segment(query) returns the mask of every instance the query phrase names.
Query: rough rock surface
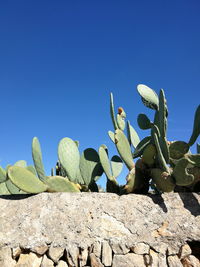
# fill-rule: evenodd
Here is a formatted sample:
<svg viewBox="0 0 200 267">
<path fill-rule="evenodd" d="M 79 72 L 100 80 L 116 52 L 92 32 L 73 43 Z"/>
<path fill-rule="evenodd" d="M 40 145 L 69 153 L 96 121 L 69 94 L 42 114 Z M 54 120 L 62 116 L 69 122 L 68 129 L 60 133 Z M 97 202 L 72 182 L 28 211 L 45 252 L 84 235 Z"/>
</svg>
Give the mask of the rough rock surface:
<svg viewBox="0 0 200 267">
<path fill-rule="evenodd" d="M 0 246 L 5 245 L 15 247 L 19 245 L 26 247 L 36 247 L 43 246 L 50 243 L 58 244 L 60 247 L 75 243 L 85 247 L 89 246 L 97 241 L 109 240 L 117 243 L 117 240 L 131 248 L 137 242 L 144 242 L 153 247 L 157 246 L 161 242 L 169 246 L 178 246 L 188 240 L 200 240 L 200 195 L 196 193 L 192 194 L 182 193 L 170 193 L 159 196 L 148 196 L 132 194 L 121 196 L 115 194 L 95 193 L 44 193 L 27 197 L 0 197 Z"/>
<path fill-rule="evenodd" d="M 115 194 L 95 193 L 43 193 L 38 195 L 26 196 L 0 196 L 0 266 L 8 267 L 32 266 L 36 267 L 47 266 L 91 266 L 95 267 L 110 266 L 120 267 L 125 266 L 153 266 L 171 267 L 178 266 L 200 266 L 200 193 L 170 193 L 160 196 L 150 195 L 146 196 L 132 194 L 121 196 Z"/>
</svg>

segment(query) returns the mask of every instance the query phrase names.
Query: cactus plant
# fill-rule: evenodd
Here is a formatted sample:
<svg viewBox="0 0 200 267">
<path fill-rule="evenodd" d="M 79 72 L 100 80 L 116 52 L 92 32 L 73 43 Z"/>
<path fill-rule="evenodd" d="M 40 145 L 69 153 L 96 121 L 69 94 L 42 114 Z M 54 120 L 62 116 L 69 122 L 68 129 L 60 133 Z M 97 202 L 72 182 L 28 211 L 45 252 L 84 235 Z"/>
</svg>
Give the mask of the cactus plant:
<svg viewBox="0 0 200 267">
<path fill-rule="evenodd" d="M 42 155 L 40 143 L 37 137 L 34 137 L 32 141 L 32 155 L 34 163 L 35 168 L 39 178 L 41 181 L 45 181 L 46 179 L 46 177 L 43 163 L 42 159 Z"/>
</svg>

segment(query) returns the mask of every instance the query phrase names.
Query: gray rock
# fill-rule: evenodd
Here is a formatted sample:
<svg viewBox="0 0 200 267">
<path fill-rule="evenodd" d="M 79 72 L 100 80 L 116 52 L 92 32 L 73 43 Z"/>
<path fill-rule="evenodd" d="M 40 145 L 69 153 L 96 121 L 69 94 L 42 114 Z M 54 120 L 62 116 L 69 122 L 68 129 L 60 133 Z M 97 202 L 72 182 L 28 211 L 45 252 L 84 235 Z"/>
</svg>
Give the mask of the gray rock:
<svg viewBox="0 0 200 267">
<path fill-rule="evenodd" d="M 54 263 L 51 259 L 47 258 L 47 257 L 45 254 L 42 259 L 41 266 L 39 267 L 54 267 Z"/>
<path fill-rule="evenodd" d="M 103 267 L 105 266 L 101 263 L 99 258 L 97 257 L 96 256 L 94 253 L 92 253 L 88 256 L 90 256 L 90 259 L 91 267 Z"/>
<path fill-rule="evenodd" d="M 15 267 L 16 263 L 17 262 L 13 259 L 12 258 L 12 252 L 10 248 L 8 247 L 4 247 L 0 248 L 0 266 L 3 267 Z"/>
<path fill-rule="evenodd" d="M 68 263 L 69 266 L 70 264 L 70 267 L 73 266 L 78 267 L 79 254 L 79 248 L 77 246 L 71 245 L 69 244 L 67 248 L 66 249 L 66 259 Z"/>
<path fill-rule="evenodd" d="M 31 252 L 27 254 L 20 254 L 19 260 L 18 261 L 16 265 L 16 267 L 40 267 L 41 265 L 42 260 L 42 256 L 38 255 L 34 253 Z"/>
<path fill-rule="evenodd" d="M 192 252 L 190 246 L 187 244 L 186 244 L 181 247 L 179 255 L 180 259 L 182 259 L 192 254 Z"/>
<path fill-rule="evenodd" d="M 113 263 L 112 267 L 146 267 L 144 259 L 142 255 L 138 255 L 133 253 L 129 253 L 125 255 L 114 255 L 113 259 Z"/>
<path fill-rule="evenodd" d="M 101 258 L 101 249 L 102 245 L 100 241 L 95 241 L 93 245 L 92 246 L 92 251 L 95 255 L 96 257 Z"/>
<path fill-rule="evenodd" d="M 104 241 L 102 245 L 102 262 L 104 265 L 105 266 L 111 266 L 112 264 L 112 250 L 110 246 L 107 241 Z"/>
<path fill-rule="evenodd" d="M 57 265 L 56 267 L 68 267 L 68 265 L 65 261 L 61 260 L 60 260 Z"/>
<path fill-rule="evenodd" d="M 127 247 L 126 244 L 122 243 L 120 243 L 119 239 L 118 241 L 114 241 L 114 239 L 110 244 L 111 247 L 113 252 L 115 253 L 113 254 L 123 255 L 127 254 L 130 250 L 131 249 Z"/>
<path fill-rule="evenodd" d="M 195 256 L 191 255 L 187 257 L 182 260 L 183 267 L 200 267 L 200 262 Z"/>
<path fill-rule="evenodd" d="M 50 258 L 54 261 L 53 262 L 57 263 L 62 256 L 63 256 L 64 252 L 64 248 L 60 247 L 55 247 L 51 246 L 48 251 L 47 253 L 49 257 Z"/>
<path fill-rule="evenodd" d="M 108 241 L 112 245 L 112 241 L 120 240 L 120 244 L 125 244 L 129 248 L 138 243 L 145 243 L 158 252 L 160 260 L 165 258 L 160 255 L 164 255 L 169 247 L 175 247 L 179 248 L 189 240 L 200 240 L 200 199 L 200 195 L 196 193 L 170 193 L 159 196 L 150 195 L 150 196 L 132 194 L 120 196 L 115 194 L 97 193 L 43 193 L 18 200 L 15 196 L 8 196 L 12 199 L 4 198 L 0 198 L 0 210 L 1 214 L 0 225 L 0 245 L 15 248 L 19 246 L 30 250 L 51 243 L 64 248 L 70 244 L 74 247 L 89 247 L 96 242 Z M 13 214 L 15 214 L 15 220 L 13 220 Z"/>
<path fill-rule="evenodd" d="M 149 245 L 142 242 L 138 243 L 133 247 L 130 249 L 136 254 L 142 255 L 146 254 L 150 254 L 149 253 L 150 248 Z"/>
<path fill-rule="evenodd" d="M 183 266 L 180 260 L 177 255 L 173 255 L 175 256 L 168 256 L 167 260 L 168 264 L 169 267 L 183 267 Z"/>
</svg>

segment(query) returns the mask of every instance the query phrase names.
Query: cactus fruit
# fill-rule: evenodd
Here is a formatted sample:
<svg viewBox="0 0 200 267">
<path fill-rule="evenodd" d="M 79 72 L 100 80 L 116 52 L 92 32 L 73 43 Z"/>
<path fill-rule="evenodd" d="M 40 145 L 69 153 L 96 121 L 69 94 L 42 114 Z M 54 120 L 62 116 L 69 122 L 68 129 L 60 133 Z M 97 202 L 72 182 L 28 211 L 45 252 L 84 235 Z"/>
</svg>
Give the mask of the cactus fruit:
<svg viewBox="0 0 200 267">
<path fill-rule="evenodd" d="M 39 178 L 41 181 L 45 181 L 46 179 L 45 170 L 44 172 L 44 167 L 42 159 L 42 154 L 41 150 L 40 143 L 37 137 L 34 137 L 32 141 L 32 155 L 34 163 L 35 168 Z"/>
<path fill-rule="evenodd" d="M 149 129 L 151 128 L 151 124 L 152 124 L 148 117 L 144 114 L 139 114 L 137 119 L 138 125 L 140 128 L 141 129 L 146 130 L 144 129 Z"/>
<path fill-rule="evenodd" d="M 172 176 L 168 173 L 167 172 L 163 172 L 163 170 L 156 168 L 152 168 L 151 171 L 150 175 L 151 175 L 153 182 L 156 186 L 157 189 L 162 192 L 170 192 L 174 190 L 175 186 L 174 180 Z"/>
<path fill-rule="evenodd" d="M 82 188 L 77 184 L 71 182 L 67 179 L 60 176 L 50 176 L 46 181 L 47 187 L 48 185 L 47 191 L 50 192 L 80 192 L 80 188 Z"/>
<path fill-rule="evenodd" d="M 12 183 L 19 188 L 24 191 L 28 193 L 38 193 L 46 191 L 47 187 L 47 185 L 46 185 L 41 181 L 32 173 L 26 169 L 18 166 L 13 166 L 8 169 L 8 176 Z"/>
<path fill-rule="evenodd" d="M 194 119 L 193 130 L 192 134 L 188 143 L 190 145 L 188 146 L 192 146 L 195 143 L 197 139 L 200 134 L 200 105 L 199 105 L 196 110 Z"/>
<path fill-rule="evenodd" d="M 123 132 L 119 129 L 118 128 L 115 132 L 115 143 L 118 151 L 122 159 L 126 165 L 129 170 L 133 169 L 135 165 L 134 164 L 132 155 L 130 146 L 127 138 Z"/>
<path fill-rule="evenodd" d="M 80 158 L 79 151 L 76 144 L 75 143 L 72 139 L 65 137 L 67 138 L 63 138 L 59 143 L 58 148 L 58 157 L 61 164 L 65 170 L 68 178 L 71 180 L 69 181 L 75 182 L 76 180 L 77 170 L 79 167 Z"/>
<path fill-rule="evenodd" d="M 123 131 L 125 128 L 126 124 L 125 122 L 126 114 L 123 108 L 121 107 L 118 108 L 117 120 L 117 124 L 119 129 Z"/>
<path fill-rule="evenodd" d="M 146 106 L 152 109 L 157 110 L 158 110 L 158 102 L 159 104 L 158 96 L 155 91 L 150 88 L 147 86 L 143 84 L 139 84 L 137 87 L 137 90 L 141 97 L 142 101 L 144 104 Z"/>
</svg>

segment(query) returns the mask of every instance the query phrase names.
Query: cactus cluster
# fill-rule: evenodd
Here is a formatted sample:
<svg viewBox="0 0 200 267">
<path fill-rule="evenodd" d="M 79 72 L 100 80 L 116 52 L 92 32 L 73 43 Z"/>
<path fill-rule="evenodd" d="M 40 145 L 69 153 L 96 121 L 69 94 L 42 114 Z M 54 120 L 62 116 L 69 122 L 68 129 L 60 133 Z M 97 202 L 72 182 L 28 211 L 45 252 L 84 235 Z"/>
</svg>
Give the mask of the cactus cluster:
<svg viewBox="0 0 200 267">
<path fill-rule="evenodd" d="M 118 108 L 117 115 L 115 112 L 113 93 L 110 94 L 110 115 L 112 120 L 114 131 L 109 131 L 108 134 L 111 140 L 115 145 L 119 155 L 115 155 L 109 158 L 108 148 L 104 145 L 100 146 L 98 152 L 92 148 L 87 148 L 80 155 L 79 148 L 79 142 L 66 137 L 60 140 L 58 147 L 58 159 L 55 167 L 51 171 L 51 176 L 46 175 L 42 157 L 42 153 L 40 143 L 37 137 L 34 137 L 32 141 L 32 151 L 33 165 L 27 165 L 26 161 L 21 160 L 12 165 L 8 165 L 5 169 L 0 166 L 0 195 L 17 194 L 34 194 L 42 192 L 99 192 L 98 180 L 104 172 L 107 179 L 106 187 L 106 191 L 120 194 L 134 193 L 147 194 L 151 188 L 156 192 L 185 191 L 200 191 L 200 144 L 197 144 L 197 154 L 192 154 L 189 149 L 196 141 L 200 134 L 200 104 L 197 108 L 194 117 L 193 130 L 188 141 L 171 141 L 167 140 L 168 114 L 168 109 L 164 91 L 162 88 L 158 94 L 152 89 L 142 84 L 137 86 L 138 92 L 144 105 L 154 111 L 154 117 L 152 122 L 147 115 L 142 113 L 138 115 L 137 120 L 138 125 L 141 130 L 149 130 L 149 134 L 141 140 L 138 134 L 127 119 L 126 113 L 122 107 Z M 122 173 L 123 163 L 125 164 L 128 170 L 125 185 L 119 185 L 117 178 Z"/>
<path fill-rule="evenodd" d="M 125 116 L 123 117 L 124 121 L 123 125 L 127 125 L 127 134 L 124 133 L 125 127 L 120 127 L 117 118 L 114 113 L 114 102 L 112 92 L 110 96 L 110 112 L 115 132 L 109 131 L 108 134 L 112 141 L 115 145 L 122 160 L 123 160 L 129 171 L 127 175 L 127 183 L 123 188 L 122 192 L 127 193 L 148 193 L 150 187 L 154 188 L 156 192 L 185 191 L 200 191 L 200 145 L 197 143 L 197 154 L 191 154 L 190 148 L 196 141 L 200 134 L 200 105 L 197 107 L 194 118 L 193 130 L 190 138 L 188 142 L 180 141 L 167 141 L 167 126 L 168 110 L 167 103 L 163 89 L 160 90 L 159 95 L 153 90 L 145 85 L 141 84 L 137 86 L 137 90 L 141 98 L 144 105 L 149 108 L 154 110 L 154 118 L 152 122 L 146 114 L 139 114 L 137 118 L 138 127 L 142 130 L 150 130 L 150 134 L 140 141 L 137 133 L 127 120 L 125 124 Z M 135 163 L 133 159 L 137 159 Z M 120 108 L 125 113 L 123 108 Z"/>
</svg>

